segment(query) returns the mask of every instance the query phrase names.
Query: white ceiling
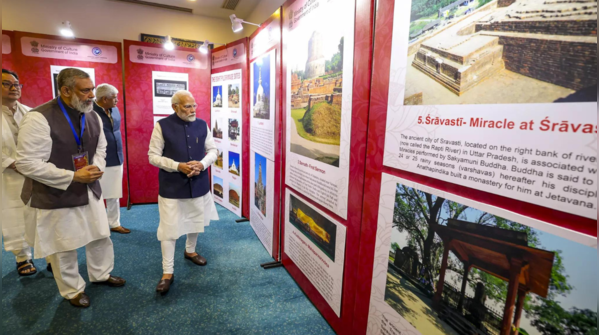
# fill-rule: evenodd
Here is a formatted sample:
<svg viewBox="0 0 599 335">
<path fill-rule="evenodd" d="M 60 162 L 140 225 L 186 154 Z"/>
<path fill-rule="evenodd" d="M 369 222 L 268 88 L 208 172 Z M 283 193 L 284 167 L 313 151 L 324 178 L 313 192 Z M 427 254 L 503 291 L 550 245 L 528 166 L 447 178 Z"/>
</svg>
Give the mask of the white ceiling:
<svg viewBox="0 0 599 335">
<path fill-rule="evenodd" d="M 238 18 L 246 19 L 254 10 L 261 0 L 240 0 L 235 10 L 234 11 L 221 8 L 226 0 L 194 0 L 196 1 L 188 0 L 145 0 L 145 1 L 193 9 L 194 14 L 198 15 L 221 18 L 227 19 L 232 14 L 236 14 Z"/>
</svg>

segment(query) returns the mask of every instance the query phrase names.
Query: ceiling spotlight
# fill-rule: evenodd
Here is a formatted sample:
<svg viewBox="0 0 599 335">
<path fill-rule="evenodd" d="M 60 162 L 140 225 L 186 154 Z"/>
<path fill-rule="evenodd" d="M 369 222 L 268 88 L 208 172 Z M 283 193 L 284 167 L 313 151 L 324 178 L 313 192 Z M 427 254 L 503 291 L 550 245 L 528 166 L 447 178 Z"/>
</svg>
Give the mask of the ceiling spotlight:
<svg viewBox="0 0 599 335">
<path fill-rule="evenodd" d="M 207 54 L 209 49 L 210 42 L 207 39 L 199 48 L 199 52 L 203 54 Z"/>
<path fill-rule="evenodd" d="M 62 23 L 63 27 L 60 30 L 60 34 L 65 37 L 74 38 L 75 35 L 74 34 L 70 21 L 66 21 Z"/>
<path fill-rule="evenodd" d="M 175 48 L 175 46 L 173 42 L 172 41 L 171 37 L 167 35 L 166 37 L 166 41 L 164 45 L 164 48 L 167 50 L 174 50 Z"/>
<path fill-rule="evenodd" d="M 235 33 L 242 31 L 244 29 L 242 23 L 253 25 L 259 27 L 261 26 L 258 24 L 253 23 L 244 21 L 244 20 L 237 18 L 235 14 L 232 14 L 230 17 L 232 24 L 232 28 Z"/>
</svg>

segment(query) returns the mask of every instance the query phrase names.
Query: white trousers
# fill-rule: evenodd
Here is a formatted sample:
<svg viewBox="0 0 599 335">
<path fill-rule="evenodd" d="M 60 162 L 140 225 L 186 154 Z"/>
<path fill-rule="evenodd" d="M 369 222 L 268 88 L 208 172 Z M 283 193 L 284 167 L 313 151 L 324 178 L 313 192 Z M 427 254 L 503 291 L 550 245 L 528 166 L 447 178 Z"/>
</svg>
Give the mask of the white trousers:
<svg viewBox="0 0 599 335">
<path fill-rule="evenodd" d="M 48 260 L 52 263 L 53 273 L 61 296 L 69 300 L 74 298 L 85 291 L 86 283 L 79 273 L 77 250 L 58 253 L 48 257 Z M 86 250 L 87 267 L 89 278 L 91 282 L 102 282 L 108 280 L 114 267 L 114 255 L 113 244 L 110 238 L 103 239 L 94 241 L 85 246 Z"/>
<path fill-rule="evenodd" d="M 121 226 L 120 221 L 120 199 L 105 199 L 106 203 L 108 222 L 111 229 L 120 227 Z"/>
<path fill-rule="evenodd" d="M 161 242 L 163 261 L 163 274 L 168 274 L 166 275 L 174 274 L 174 260 L 175 256 L 176 240 L 170 241 L 163 241 Z M 197 241 L 199 233 L 187 234 L 186 252 L 190 254 L 196 252 Z"/>
<path fill-rule="evenodd" d="M 28 247 L 20 250 L 14 250 L 11 252 L 15 255 L 17 264 L 18 263 L 33 259 L 32 258 L 32 247 Z"/>
</svg>

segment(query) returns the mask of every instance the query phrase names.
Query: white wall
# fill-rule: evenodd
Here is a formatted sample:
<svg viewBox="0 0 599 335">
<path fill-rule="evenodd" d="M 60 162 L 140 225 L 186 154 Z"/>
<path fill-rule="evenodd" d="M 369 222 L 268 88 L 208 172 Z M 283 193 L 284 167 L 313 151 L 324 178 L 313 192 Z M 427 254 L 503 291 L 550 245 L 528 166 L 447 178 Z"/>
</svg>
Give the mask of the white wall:
<svg viewBox="0 0 599 335">
<path fill-rule="evenodd" d="M 244 36 L 232 33 L 230 20 L 212 18 L 169 10 L 139 5 L 123 3 L 106 0 L 2 0 L 2 29 L 58 35 L 58 30 L 62 21 L 69 20 L 72 24 L 77 37 L 99 40 L 120 42 L 124 39 L 139 40 L 141 33 L 160 35 L 168 35 L 179 38 L 202 41 L 207 39 L 216 43 L 229 43 Z"/>
<path fill-rule="evenodd" d="M 246 18 L 243 18 L 245 21 L 254 23 L 261 24 L 265 21 L 278 9 L 288 0 L 262 0 L 256 7 L 254 11 Z M 248 25 L 244 25 L 244 31 L 245 35 L 249 37 L 253 33 L 259 28 L 254 26 Z"/>
</svg>

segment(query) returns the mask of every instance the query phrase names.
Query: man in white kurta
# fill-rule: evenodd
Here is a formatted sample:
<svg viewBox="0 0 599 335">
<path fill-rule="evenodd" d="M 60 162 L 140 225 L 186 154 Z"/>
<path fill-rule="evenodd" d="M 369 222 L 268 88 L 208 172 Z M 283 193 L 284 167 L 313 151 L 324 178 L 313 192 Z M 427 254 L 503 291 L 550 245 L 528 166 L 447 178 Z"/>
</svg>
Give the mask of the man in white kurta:
<svg viewBox="0 0 599 335">
<path fill-rule="evenodd" d="M 2 231 L 5 250 L 11 252 L 15 255 L 17 264 L 17 272 L 22 276 L 30 276 L 36 274 L 37 270 L 32 262 L 32 250 L 25 240 L 25 227 L 24 214 L 25 206 L 22 202 L 20 197 L 24 181 L 24 177 L 19 172 L 16 167 L 16 151 L 19 128 L 23 118 L 30 108 L 18 102 L 21 97 L 22 86 L 16 73 L 3 69 L 2 76 L 2 200 Z"/>
<path fill-rule="evenodd" d="M 21 198 L 27 203 L 26 216 L 27 227 L 26 238 L 29 243 L 34 245 L 35 259 L 49 257 L 60 294 L 75 307 L 90 307 L 90 299 L 85 293 L 86 285 L 78 270 L 77 248 L 86 247 L 87 268 L 90 280 L 95 283 L 116 287 L 125 286 L 125 280 L 111 275 L 114 265 L 114 253 L 98 179 L 102 176 L 105 166 L 106 142 L 102 129 L 101 119 L 93 112 L 94 85 L 88 74 L 73 68 L 62 70 L 56 79 L 61 91 L 59 97 L 30 111 L 23 120 L 18 139 L 16 168 L 26 177 Z"/>
<path fill-rule="evenodd" d="M 100 182 L 102 189 L 102 193 L 106 203 L 108 221 L 111 232 L 122 234 L 128 234 L 132 231 L 120 225 L 120 198 L 122 198 L 123 165 L 124 161 L 121 127 L 121 114 L 117 107 L 118 101 L 118 90 L 113 86 L 109 84 L 100 84 L 96 90 L 96 103 L 94 106 L 94 110 L 102 120 L 104 133 L 107 143 L 106 156 L 106 168 Z"/>
<path fill-rule="evenodd" d="M 205 121 L 196 118 L 196 103 L 192 94 L 186 91 L 179 91 L 172 97 L 172 108 L 176 113 L 156 123 L 151 139 L 149 151 L 149 160 L 151 164 L 161 169 L 159 178 L 160 186 L 159 206 L 160 220 L 157 236 L 161 242 L 163 258 L 163 276 L 157 288 L 157 293 L 166 294 L 174 280 L 174 259 L 176 239 L 187 234 L 185 258 L 200 266 L 207 265 L 207 260 L 196 252 L 198 234 L 204 232 L 204 227 L 209 225 L 210 220 L 219 220 L 210 190 L 209 176 L 207 170 L 217 159 L 217 149 L 208 126 Z"/>
</svg>

